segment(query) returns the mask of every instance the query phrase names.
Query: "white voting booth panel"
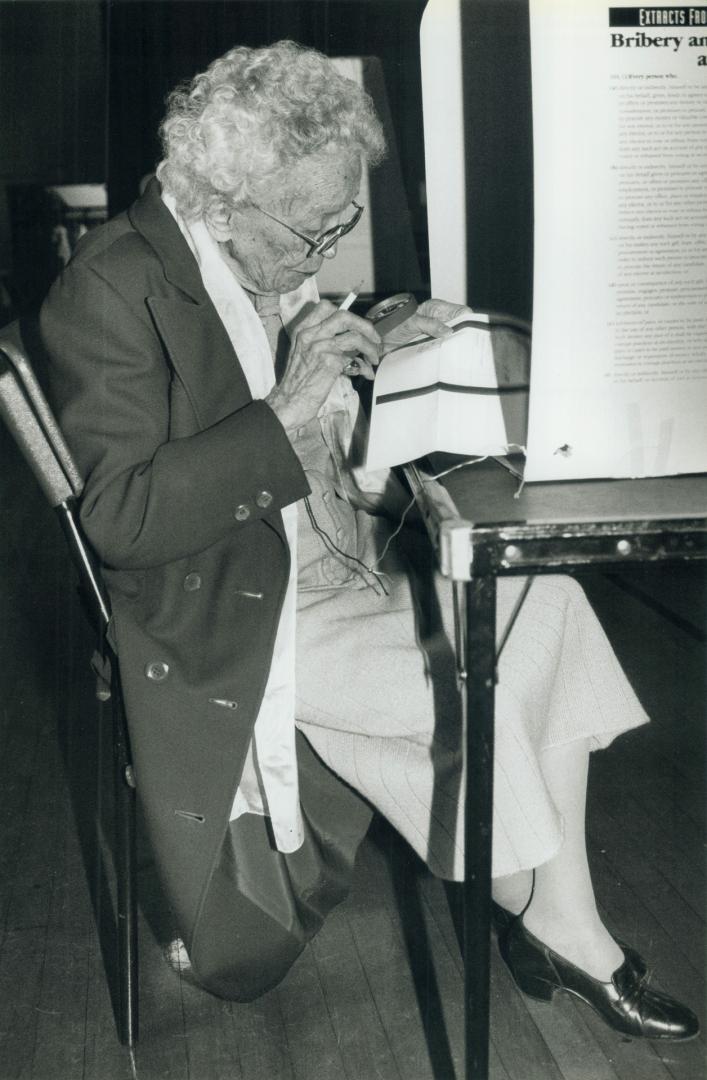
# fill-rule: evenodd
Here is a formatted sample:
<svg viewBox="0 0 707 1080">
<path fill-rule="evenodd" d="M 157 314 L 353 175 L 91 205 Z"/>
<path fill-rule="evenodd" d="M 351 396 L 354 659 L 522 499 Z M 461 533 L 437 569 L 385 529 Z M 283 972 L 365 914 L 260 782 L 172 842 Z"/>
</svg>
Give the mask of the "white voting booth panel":
<svg viewBox="0 0 707 1080">
<path fill-rule="evenodd" d="M 707 471 L 707 199 L 707 25 L 689 25 L 706 10 L 667 2 L 661 9 L 676 9 L 672 26 L 639 27 L 637 6 L 627 1 L 575 0 L 571 3 L 530 2 L 534 167 L 534 251 L 533 344 L 525 479 L 536 480 L 655 476 Z M 465 226 L 464 162 L 474 151 L 474 131 L 464 126 L 463 5 L 472 0 L 430 0 L 422 19 L 421 44 L 432 293 L 464 302 L 468 296 L 466 274 L 474 243 Z"/>
<path fill-rule="evenodd" d="M 635 4 L 577 0 L 570 6 L 530 0 L 535 166 L 535 276 L 533 373 L 526 473 L 528 479 L 656 476 L 707 470 L 707 198 L 707 56 L 707 27 L 690 28 L 688 17 L 674 25 L 641 27 Z M 677 15 L 698 9 L 667 4 Z"/>
<path fill-rule="evenodd" d="M 426 181 L 430 261 L 431 294 L 458 303 L 467 303 L 467 244 L 465 174 L 465 150 L 461 26 L 461 5 L 459 0 L 429 0 L 422 17 L 420 34 Z"/>
</svg>

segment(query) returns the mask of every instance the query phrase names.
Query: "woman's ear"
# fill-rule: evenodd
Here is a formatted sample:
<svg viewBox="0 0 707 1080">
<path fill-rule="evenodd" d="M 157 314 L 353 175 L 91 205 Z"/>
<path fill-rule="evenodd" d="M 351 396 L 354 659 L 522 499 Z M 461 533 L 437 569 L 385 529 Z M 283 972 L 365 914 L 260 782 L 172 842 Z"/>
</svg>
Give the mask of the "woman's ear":
<svg viewBox="0 0 707 1080">
<path fill-rule="evenodd" d="M 225 242 L 232 238 L 231 218 L 232 210 L 221 198 L 214 198 L 205 209 L 204 218 L 210 233 L 218 242 Z"/>
</svg>

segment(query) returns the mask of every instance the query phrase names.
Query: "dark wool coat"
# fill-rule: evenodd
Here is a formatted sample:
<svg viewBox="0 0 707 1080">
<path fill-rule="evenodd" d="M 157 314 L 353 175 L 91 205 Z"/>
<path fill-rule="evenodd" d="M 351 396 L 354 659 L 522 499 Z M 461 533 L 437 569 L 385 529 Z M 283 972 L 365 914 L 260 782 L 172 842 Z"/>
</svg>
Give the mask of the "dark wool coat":
<svg viewBox="0 0 707 1080">
<path fill-rule="evenodd" d="M 51 292 L 41 312 L 41 335 L 51 358 L 50 383 L 55 410 L 86 483 L 80 511 L 85 532 L 106 568 L 139 793 L 164 883 L 189 950 L 227 826 L 229 814 L 267 677 L 291 561 L 279 510 L 309 493 L 304 472 L 276 416 L 264 402 L 253 400 L 229 338 L 203 286 L 195 260 L 153 182 L 129 211 L 87 235 Z M 358 818 L 344 797 L 342 824 L 332 806 L 330 827 L 365 831 L 366 815 Z"/>
</svg>

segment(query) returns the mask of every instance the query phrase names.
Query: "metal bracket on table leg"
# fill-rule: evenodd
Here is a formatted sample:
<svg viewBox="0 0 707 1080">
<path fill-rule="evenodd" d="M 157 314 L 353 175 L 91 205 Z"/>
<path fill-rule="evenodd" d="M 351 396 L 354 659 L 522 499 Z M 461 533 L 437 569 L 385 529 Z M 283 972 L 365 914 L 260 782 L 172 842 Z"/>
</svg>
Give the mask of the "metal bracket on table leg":
<svg viewBox="0 0 707 1080">
<path fill-rule="evenodd" d="M 466 583 L 472 579 L 473 551 L 472 530 L 469 523 L 458 518 L 441 522 L 439 527 L 438 540 L 439 559 L 441 572 L 452 580 L 454 617 L 455 655 L 458 689 L 461 690 L 467 680 Z"/>
<path fill-rule="evenodd" d="M 455 581 L 463 582 L 471 580 L 473 564 L 473 552 L 472 529 L 471 525 L 462 519 L 458 518 L 442 521 L 439 527 L 438 543 L 439 551 L 440 568 L 443 575 Z"/>
</svg>

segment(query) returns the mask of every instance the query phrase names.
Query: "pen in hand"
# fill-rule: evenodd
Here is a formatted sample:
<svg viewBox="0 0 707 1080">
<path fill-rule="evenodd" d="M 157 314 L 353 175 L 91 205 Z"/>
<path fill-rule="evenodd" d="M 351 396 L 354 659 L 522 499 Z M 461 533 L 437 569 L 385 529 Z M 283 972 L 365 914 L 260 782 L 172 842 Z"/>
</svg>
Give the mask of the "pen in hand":
<svg viewBox="0 0 707 1080">
<path fill-rule="evenodd" d="M 352 305 L 356 300 L 363 285 L 363 279 L 351 290 L 339 306 L 338 310 L 342 310 L 344 311 L 349 310 Z"/>
<path fill-rule="evenodd" d="M 362 280 L 352 289 L 340 304 L 338 310 L 343 311 L 349 310 L 357 298 L 363 284 Z M 355 358 L 353 358 L 344 368 L 343 373 L 348 376 L 354 376 L 360 373 L 360 362 Z"/>
</svg>

